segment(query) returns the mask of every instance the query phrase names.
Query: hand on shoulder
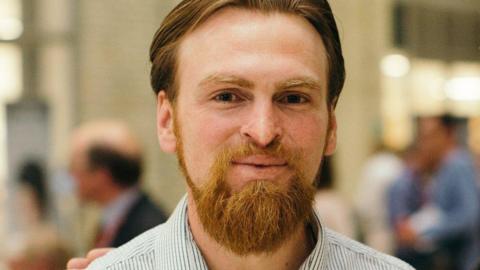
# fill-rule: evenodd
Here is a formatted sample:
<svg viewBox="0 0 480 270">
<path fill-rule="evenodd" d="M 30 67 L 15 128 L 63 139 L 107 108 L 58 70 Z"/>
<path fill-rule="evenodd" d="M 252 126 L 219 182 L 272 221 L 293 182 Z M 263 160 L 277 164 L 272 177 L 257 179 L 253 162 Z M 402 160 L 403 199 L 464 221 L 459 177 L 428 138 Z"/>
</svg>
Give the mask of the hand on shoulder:
<svg viewBox="0 0 480 270">
<path fill-rule="evenodd" d="M 114 249 L 112 248 L 102 248 L 98 249 L 94 249 L 88 252 L 86 256 L 87 257 L 79 258 L 73 258 L 68 261 L 67 266 L 67 270 L 79 270 L 86 269 L 91 262 L 96 259 L 104 255 L 110 251 Z"/>
</svg>

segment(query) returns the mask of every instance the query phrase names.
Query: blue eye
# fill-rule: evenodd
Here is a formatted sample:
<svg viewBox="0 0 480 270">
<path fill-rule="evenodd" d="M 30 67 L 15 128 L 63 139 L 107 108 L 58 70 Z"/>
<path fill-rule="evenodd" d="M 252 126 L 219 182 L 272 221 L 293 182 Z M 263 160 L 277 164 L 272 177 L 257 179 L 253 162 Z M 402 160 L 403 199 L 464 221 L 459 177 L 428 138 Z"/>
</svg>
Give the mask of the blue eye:
<svg viewBox="0 0 480 270">
<path fill-rule="evenodd" d="M 240 99 L 236 94 L 229 92 L 222 92 L 214 97 L 215 100 L 221 102 L 226 102 L 224 103 L 231 102 L 236 102 L 240 100 Z"/>
<path fill-rule="evenodd" d="M 288 94 L 284 96 L 278 100 L 282 103 L 287 104 L 302 104 L 307 102 L 308 100 L 307 98 L 302 95 L 298 94 Z"/>
</svg>

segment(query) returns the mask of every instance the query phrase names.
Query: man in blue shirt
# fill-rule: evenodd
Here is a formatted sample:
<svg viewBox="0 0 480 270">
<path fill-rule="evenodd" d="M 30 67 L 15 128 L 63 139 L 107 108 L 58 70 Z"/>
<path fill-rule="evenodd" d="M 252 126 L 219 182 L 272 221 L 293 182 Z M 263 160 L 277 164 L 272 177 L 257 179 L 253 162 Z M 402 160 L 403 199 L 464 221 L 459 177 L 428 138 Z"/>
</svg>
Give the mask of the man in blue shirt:
<svg viewBox="0 0 480 270">
<path fill-rule="evenodd" d="M 396 232 L 397 246 L 397 256 L 405 260 L 418 269 L 463 269 L 470 269 L 475 260 L 479 205 L 474 164 L 470 153 L 459 145 L 457 138 L 457 131 L 458 119 L 448 115 L 432 117 L 419 117 L 417 125 L 418 131 L 416 144 L 412 154 L 407 160 L 408 165 L 402 176 L 393 185 L 390 191 L 389 202 L 390 218 Z"/>
</svg>

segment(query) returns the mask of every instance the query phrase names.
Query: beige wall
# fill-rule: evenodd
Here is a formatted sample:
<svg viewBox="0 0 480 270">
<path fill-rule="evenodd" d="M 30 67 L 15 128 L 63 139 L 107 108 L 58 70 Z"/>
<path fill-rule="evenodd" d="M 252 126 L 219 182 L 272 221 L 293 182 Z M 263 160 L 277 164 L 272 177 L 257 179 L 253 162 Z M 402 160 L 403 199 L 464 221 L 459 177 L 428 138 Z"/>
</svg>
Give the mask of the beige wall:
<svg viewBox="0 0 480 270">
<path fill-rule="evenodd" d="M 375 145 L 374 130 L 381 120 L 380 113 L 380 75 L 379 62 L 381 58 L 388 50 L 390 37 L 390 10 L 391 0 L 363 0 L 359 1 L 343 0 L 332 0 L 331 4 L 336 17 L 341 36 L 347 72 L 347 79 L 337 108 L 338 132 L 338 147 L 335 155 L 336 159 L 335 165 L 338 178 L 338 188 L 349 197 L 354 193 L 356 185 L 363 163 Z"/>
<path fill-rule="evenodd" d="M 147 189 L 170 210 L 174 207 L 178 199 L 184 192 L 184 184 L 178 173 L 174 157 L 161 153 L 156 140 L 155 121 L 155 101 L 149 86 L 149 78 L 148 49 L 154 32 L 163 17 L 176 1 L 156 0 L 135 1 L 127 0 L 104 0 L 100 1 L 78 1 L 78 26 L 77 74 L 79 86 L 76 95 L 76 122 L 99 117 L 117 117 L 126 119 L 137 132 L 143 143 L 147 154 L 147 172 L 145 176 Z M 340 189 L 348 195 L 352 192 L 362 164 L 372 145 L 371 131 L 374 121 L 379 121 L 379 71 L 377 63 L 385 50 L 387 38 L 387 6 L 390 1 L 380 0 L 364 0 L 360 1 L 342 0 L 332 0 L 332 5 L 337 18 L 342 37 L 347 67 L 348 80 L 338 107 L 337 114 L 339 125 L 339 145 L 336 157 Z"/>
</svg>

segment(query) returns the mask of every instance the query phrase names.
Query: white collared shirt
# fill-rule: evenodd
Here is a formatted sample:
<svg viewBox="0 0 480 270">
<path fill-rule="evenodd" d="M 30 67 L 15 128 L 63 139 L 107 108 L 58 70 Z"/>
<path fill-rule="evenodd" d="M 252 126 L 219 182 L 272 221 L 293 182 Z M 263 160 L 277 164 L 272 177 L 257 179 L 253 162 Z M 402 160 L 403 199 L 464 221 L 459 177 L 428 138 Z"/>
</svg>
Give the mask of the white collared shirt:
<svg viewBox="0 0 480 270">
<path fill-rule="evenodd" d="M 208 270 L 207 264 L 194 240 L 187 221 L 187 203 L 186 196 L 184 196 L 167 222 L 152 229 L 140 235 L 131 241 L 91 263 L 87 270 L 128 270 L 132 269 L 153 270 L 168 270 L 189 269 Z M 340 270 L 345 269 L 368 270 L 412 270 L 412 267 L 398 259 L 374 250 L 362 244 L 323 227 L 317 214 L 314 212 L 316 229 L 319 233 L 315 247 L 300 268 L 301 270 L 322 269 Z"/>
</svg>

